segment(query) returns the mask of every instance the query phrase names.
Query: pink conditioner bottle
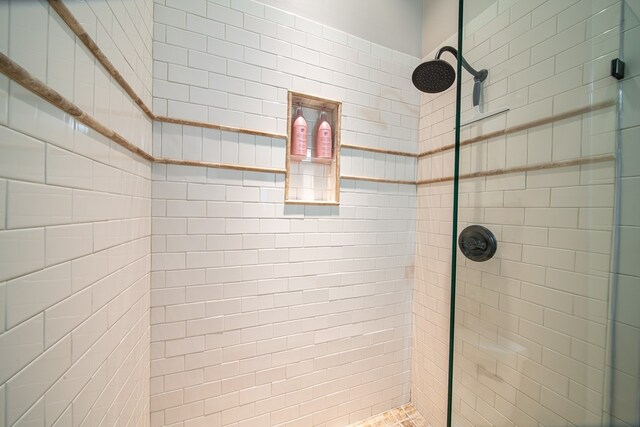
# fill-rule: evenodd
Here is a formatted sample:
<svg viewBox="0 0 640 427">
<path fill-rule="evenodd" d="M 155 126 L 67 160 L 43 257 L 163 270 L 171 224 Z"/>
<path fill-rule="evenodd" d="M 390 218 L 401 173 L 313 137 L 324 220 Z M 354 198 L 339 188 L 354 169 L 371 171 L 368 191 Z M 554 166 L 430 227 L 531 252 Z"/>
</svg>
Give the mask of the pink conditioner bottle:
<svg viewBox="0 0 640 427">
<path fill-rule="evenodd" d="M 306 157 L 307 153 L 307 124 L 302 114 L 302 109 L 299 104 L 296 111 L 296 116 L 292 126 L 291 155 L 298 156 L 302 156 Z"/>
<path fill-rule="evenodd" d="M 320 123 L 318 127 L 316 138 L 316 149 L 318 158 L 327 159 L 332 159 L 332 134 L 331 127 L 327 119 L 326 111 L 322 111 L 320 118 Z"/>
</svg>

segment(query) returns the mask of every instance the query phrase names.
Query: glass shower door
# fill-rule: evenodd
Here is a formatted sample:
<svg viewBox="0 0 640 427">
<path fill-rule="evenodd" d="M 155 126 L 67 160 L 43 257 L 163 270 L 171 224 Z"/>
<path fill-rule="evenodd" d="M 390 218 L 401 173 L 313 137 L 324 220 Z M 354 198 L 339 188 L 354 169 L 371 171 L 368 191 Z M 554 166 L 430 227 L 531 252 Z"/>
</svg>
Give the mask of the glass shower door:
<svg viewBox="0 0 640 427">
<path fill-rule="evenodd" d="M 455 324 L 453 328 L 451 426 L 583 426 L 638 425 L 633 410 L 634 400 L 619 408 L 611 404 L 611 395 L 624 393 L 618 382 L 633 380 L 633 362 L 637 381 L 638 334 L 624 332 L 632 361 L 614 355 L 627 350 L 618 338 L 622 327 L 634 321 L 616 322 L 616 311 L 620 305 L 618 290 L 620 261 L 630 258 L 620 257 L 620 207 L 615 205 L 626 196 L 620 192 L 619 142 L 620 138 L 619 80 L 611 76 L 612 60 L 623 56 L 621 51 L 622 17 L 626 16 L 625 33 L 636 27 L 638 8 L 618 0 L 465 1 L 458 49 L 475 68 L 488 70 L 488 78 L 483 82 L 479 106 L 473 107 L 474 78 L 460 67 L 461 91 L 458 105 L 459 145 L 457 184 L 452 190 L 457 211 L 455 281 Z M 495 254 L 487 260 L 469 260 L 463 252 L 489 255 L 491 240 L 477 230 L 493 235 L 497 244 Z M 631 276 L 627 297 L 639 296 Z M 631 366 L 614 375 L 616 362 Z M 468 226 L 479 226 L 483 228 L 463 233 Z M 638 99 L 628 103 L 638 109 Z M 634 146 L 628 156 L 639 154 Z M 638 268 L 630 265 L 632 277 Z M 455 148 L 448 157 L 454 162 Z"/>
</svg>

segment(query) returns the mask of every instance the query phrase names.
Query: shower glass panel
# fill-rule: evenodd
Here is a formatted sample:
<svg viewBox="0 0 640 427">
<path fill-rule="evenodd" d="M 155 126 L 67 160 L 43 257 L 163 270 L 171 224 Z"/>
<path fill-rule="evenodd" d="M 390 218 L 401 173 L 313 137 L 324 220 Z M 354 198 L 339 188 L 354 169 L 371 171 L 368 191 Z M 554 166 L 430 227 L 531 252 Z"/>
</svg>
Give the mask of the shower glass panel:
<svg viewBox="0 0 640 427">
<path fill-rule="evenodd" d="M 630 301 L 620 302 L 618 266 L 625 259 L 623 246 L 619 251 L 620 209 L 615 206 L 627 196 L 620 188 L 619 146 L 623 135 L 619 97 L 624 84 L 610 75 L 612 59 L 623 58 L 621 35 L 629 31 L 633 51 L 637 53 L 637 0 L 628 4 L 619 0 L 513 0 L 481 1 L 460 1 L 463 12 L 458 49 L 475 68 L 488 70 L 478 108 L 473 105 L 474 78 L 463 70 L 459 105 L 451 115 L 459 115 L 459 170 L 453 210 L 457 209 L 457 237 L 469 226 L 479 225 L 492 232 L 498 244 L 495 254 L 488 260 L 472 261 L 457 247 L 455 272 L 455 321 L 453 332 L 451 426 L 588 426 L 637 425 L 636 388 L 630 388 L 625 405 L 611 404 L 611 396 L 627 394 L 620 381 L 637 385 L 638 335 L 626 330 L 638 319 L 617 322 L 617 309 Z M 638 298 L 638 253 L 626 277 L 627 298 Z M 467 252 L 484 250 L 487 243 L 473 233 L 462 242 Z M 627 218 L 629 229 L 639 226 L 637 216 Z M 636 109 L 629 121 L 637 123 L 637 97 L 630 107 Z M 638 145 L 638 131 L 631 130 L 629 136 Z M 628 156 L 637 156 L 640 150 L 628 147 Z M 453 164 L 455 149 L 448 158 Z"/>
</svg>

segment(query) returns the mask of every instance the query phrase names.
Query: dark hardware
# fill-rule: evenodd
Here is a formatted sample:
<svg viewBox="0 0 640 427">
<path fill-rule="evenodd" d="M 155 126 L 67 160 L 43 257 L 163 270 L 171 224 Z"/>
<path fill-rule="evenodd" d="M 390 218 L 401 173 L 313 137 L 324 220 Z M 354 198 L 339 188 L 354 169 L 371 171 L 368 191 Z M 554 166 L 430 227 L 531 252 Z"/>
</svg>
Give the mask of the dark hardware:
<svg viewBox="0 0 640 427">
<path fill-rule="evenodd" d="M 479 225 L 473 225 L 464 229 L 460 234 L 458 240 L 459 247 L 463 254 L 472 261 L 481 262 L 491 259 L 495 253 L 497 248 L 497 241 L 494 234 L 488 229 Z"/>
<path fill-rule="evenodd" d="M 620 59 L 621 58 L 616 58 L 611 61 L 611 76 L 612 76 L 617 79 L 620 80 L 624 78 L 625 70 L 625 62 Z"/>
</svg>

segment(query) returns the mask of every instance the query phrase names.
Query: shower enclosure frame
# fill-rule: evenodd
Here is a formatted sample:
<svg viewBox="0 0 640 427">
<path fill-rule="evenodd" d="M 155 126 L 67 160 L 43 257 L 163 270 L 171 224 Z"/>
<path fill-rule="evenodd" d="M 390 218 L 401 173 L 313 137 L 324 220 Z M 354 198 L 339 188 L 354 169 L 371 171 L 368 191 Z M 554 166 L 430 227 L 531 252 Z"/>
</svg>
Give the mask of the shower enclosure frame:
<svg viewBox="0 0 640 427">
<path fill-rule="evenodd" d="M 452 423 L 453 407 L 454 348 L 455 340 L 455 324 L 457 261 L 458 217 L 459 180 L 460 162 L 460 144 L 461 110 L 462 79 L 461 75 L 463 63 L 462 59 L 464 12 L 464 0 L 458 0 L 457 52 L 459 57 L 456 63 L 456 73 L 458 77 L 456 80 L 456 103 L 454 145 L 453 194 L 452 223 L 452 229 L 451 242 L 452 248 L 451 257 L 451 281 L 450 304 L 449 339 L 448 375 L 447 394 L 447 406 L 446 417 L 447 427 L 451 427 Z"/>
</svg>

